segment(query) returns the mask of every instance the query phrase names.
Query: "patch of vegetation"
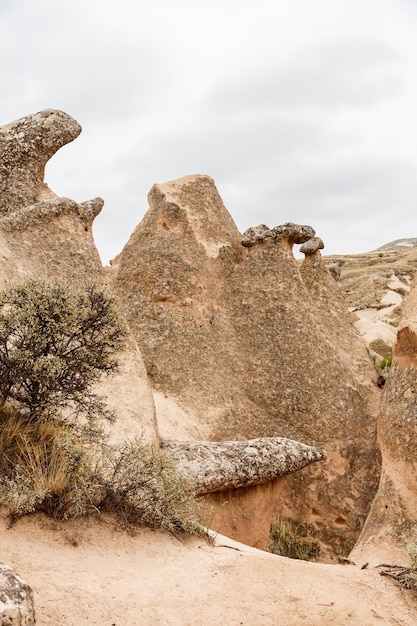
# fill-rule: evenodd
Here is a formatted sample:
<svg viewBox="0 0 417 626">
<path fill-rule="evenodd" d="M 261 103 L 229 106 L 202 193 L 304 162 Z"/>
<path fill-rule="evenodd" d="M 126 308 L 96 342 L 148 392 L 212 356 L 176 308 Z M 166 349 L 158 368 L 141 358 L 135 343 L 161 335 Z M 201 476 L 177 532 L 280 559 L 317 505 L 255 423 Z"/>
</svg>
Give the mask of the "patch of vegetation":
<svg viewBox="0 0 417 626">
<path fill-rule="evenodd" d="M 175 466 L 168 456 L 157 445 L 137 439 L 120 447 L 108 448 L 102 458 L 99 474 L 105 495 L 100 505 L 102 509 L 116 513 L 125 526 L 130 527 L 140 525 L 166 530 L 174 534 L 179 533 L 201 534 L 203 528 L 195 521 L 197 513 L 195 491 L 189 482 L 178 474 Z"/>
<path fill-rule="evenodd" d="M 79 443 L 71 432 L 64 428 L 49 424 L 30 423 L 15 410 L 3 408 L 0 412 L 0 502 L 8 508 L 12 519 L 39 510 L 58 518 L 80 517 L 94 510 L 93 495 L 96 488 L 89 451 Z"/>
<path fill-rule="evenodd" d="M 321 549 L 319 543 L 310 536 L 306 527 L 289 519 L 284 519 L 278 516 L 273 519 L 271 525 L 269 539 L 267 550 L 275 554 L 291 558 L 309 561 L 315 561 L 319 558 Z"/>
<path fill-rule="evenodd" d="M 107 408 L 103 399 L 91 390 L 101 375 L 113 373 L 117 368 L 116 351 L 122 347 L 126 331 L 119 318 L 112 298 L 100 288 L 92 287 L 83 292 L 63 283 L 30 280 L 0 293 L 0 503 L 8 508 L 11 520 L 34 511 L 43 511 L 56 518 L 72 518 L 100 511 L 109 511 L 116 514 L 125 527 L 144 525 L 177 533 L 184 532 L 201 534 L 202 530 L 196 521 L 196 502 L 192 487 L 178 475 L 175 467 L 159 448 L 138 439 L 117 448 L 109 445 L 100 423 L 115 417 Z"/>
<path fill-rule="evenodd" d="M 115 355 L 123 345 L 126 331 L 118 315 L 113 298 L 101 287 L 91 286 L 82 292 L 63 282 L 32 279 L 6 289 L 0 293 L 0 407 L 11 401 L 15 402 L 30 423 L 48 422 L 58 424 L 76 424 L 83 420 L 91 427 L 105 419 L 110 420 L 114 417 L 107 408 L 102 398 L 93 392 L 93 387 L 103 374 L 109 374 L 115 371 L 118 365 Z"/>
<path fill-rule="evenodd" d="M 392 365 L 392 356 L 384 358 L 379 362 L 379 366 L 380 370 L 384 372 L 384 373 L 388 373 Z"/>
</svg>

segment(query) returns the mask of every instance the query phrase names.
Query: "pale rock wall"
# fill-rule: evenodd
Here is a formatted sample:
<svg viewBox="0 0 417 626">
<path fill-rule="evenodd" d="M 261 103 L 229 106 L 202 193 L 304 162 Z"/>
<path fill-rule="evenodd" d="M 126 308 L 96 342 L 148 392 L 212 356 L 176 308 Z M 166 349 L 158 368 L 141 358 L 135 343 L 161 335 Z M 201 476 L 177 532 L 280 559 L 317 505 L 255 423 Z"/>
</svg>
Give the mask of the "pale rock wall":
<svg viewBox="0 0 417 626">
<path fill-rule="evenodd" d="M 152 385 L 160 394 L 175 398 L 187 414 L 195 417 L 196 431 L 201 428 L 213 440 L 284 436 L 324 448 L 328 454 L 327 461 L 285 479 L 285 498 L 276 507 L 299 521 L 311 521 L 323 542 L 335 545 L 338 552 L 346 554 L 358 536 L 377 486 L 379 468 L 374 400 L 375 373 L 361 338 L 352 325 L 336 283 L 321 263 L 318 242 L 306 250 L 306 261 L 301 272 L 292 252 L 293 243 L 304 243 L 315 237 L 311 227 L 288 224 L 271 229 L 261 226 L 249 230 L 242 238 L 222 202 L 212 179 L 197 175 L 153 187 L 149 195 L 149 209 L 122 252 L 113 264 L 113 285 L 140 346 Z"/>
</svg>

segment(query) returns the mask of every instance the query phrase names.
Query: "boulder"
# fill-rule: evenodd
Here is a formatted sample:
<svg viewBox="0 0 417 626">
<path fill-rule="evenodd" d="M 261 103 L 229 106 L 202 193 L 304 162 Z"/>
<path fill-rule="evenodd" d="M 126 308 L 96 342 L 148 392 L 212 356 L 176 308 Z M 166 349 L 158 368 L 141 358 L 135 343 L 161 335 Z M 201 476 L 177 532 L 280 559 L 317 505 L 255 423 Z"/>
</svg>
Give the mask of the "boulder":
<svg viewBox="0 0 417 626">
<path fill-rule="evenodd" d="M 12 569 L 6 565 L 0 562 L 0 623 L 5 626 L 33 626 L 35 622 L 34 596 L 33 591 L 29 585 Z"/>
<path fill-rule="evenodd" d="M 166 450 L 174 461 L 179 472 L 190 480 L 196 487 L 198 493 L 206 493 L 235 488 L 247 487 L 272 481 L 278 477 L 292 473 L 314 462 L 324 460 L 326 456 L 323 450 L 281 437 L 274 438 L 259 438 L 247 441 L 231 441 L 221 442 L 165 440 L 161 442 L 162 448 Z"/>
</svg>

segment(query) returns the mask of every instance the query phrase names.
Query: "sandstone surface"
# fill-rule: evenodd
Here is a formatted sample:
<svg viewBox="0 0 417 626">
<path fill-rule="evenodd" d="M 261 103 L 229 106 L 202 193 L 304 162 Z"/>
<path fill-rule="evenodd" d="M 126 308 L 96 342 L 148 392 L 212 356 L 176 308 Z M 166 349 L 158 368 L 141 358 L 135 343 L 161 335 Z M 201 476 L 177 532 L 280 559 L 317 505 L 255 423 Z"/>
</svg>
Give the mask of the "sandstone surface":
<svg viewBox="0 0 417 626">
<path fill-rule="evenodd" d="M 322 541 L 345 553 L 350 549 L 359 533 L 377 486 L 379 471 L 379 458 L 376 442 L 376 376 L 362 340 L 352 324 L 341 293 L 319 257 L 322 243 L 315 241 L 312 250 L 308 249 L 302 271 L 291 253 L 294 243 L 305 244 L 316 235 L 311 227 L 286 224 L 270 229 L 264 225 L 250 229 L 242 237 L 222 202 L 213 181 L 207 176 L 195 175 L 153 187 L 149 195 L 149 209 L 112 267 L 113 284 L 142 352 L 153 388 L 160 394 L 172 397 L 206 434 L 208 439 L 221 440 L 263 437 L 286 437 L 324 448 L 328 454 L 327 461 L 288 478 L 287 492 L 276 506 L 282 513 L 309 524 Z"/>
<path fill-rule="evenodd" d="M 380 575 L 374 568 L 361 569 L 362 560 L 355 565 L 314 564 L 272 555 L 232 541 L 221 535 L 214 536 L 210 545 L 202 539 L 179 540 L 169 535 L 144 529 L 138 531 L 134 536 L 116 530 L 111 519 L 103 518 L 59 523 L 39 515 L 18 520 L 10 530 L 4 530 L 5 518 L 1 517 L 0 547 L 3 558 L 32 583 L 36 593 L 37 624 L 44 626 L 104 625 L 131 626 L 205 626 L 212 624 L 255 626 L 337 626 L 412 626 L 417 623 L 417 608 L 413 594 L 397 587 L 393 581 Z"/>
<path fill-rule="evenodd" d="M 362 254 L 326 257 L 324 262 L 331 271 L 337 270 L 336 279 L 344 296 L 354 323 L 364 340 L 377 366 L 382 359 L 391 357 L 403 303 L 409 292 L 417 264 L 417 248 L 411 245 L 397 248 L 393 243 L 384 245 L 377 251 Z"/>
</svg>

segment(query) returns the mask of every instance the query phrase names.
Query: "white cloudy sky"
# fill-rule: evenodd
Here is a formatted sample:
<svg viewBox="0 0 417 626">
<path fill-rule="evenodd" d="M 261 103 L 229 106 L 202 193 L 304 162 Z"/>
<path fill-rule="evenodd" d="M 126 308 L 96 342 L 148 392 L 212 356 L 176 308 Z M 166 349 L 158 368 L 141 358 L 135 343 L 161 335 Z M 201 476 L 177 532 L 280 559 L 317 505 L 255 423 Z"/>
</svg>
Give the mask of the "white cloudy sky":
<svg viewBox="0 0 417 626">
<path fill-rule="evenodd" d="M 147 208 L 147 193 L 153 184 L 193 173 L 209 174 L 215 179 L 219 192 L 241 231 L 260 222 L 272 226 L 288 221 L 311 224 L 325 241 L 325 254 L 365 252 L 395 238 L 417 237 L 417 0 L 0 0 L 0 125 L 45 108 L 63 109 L 83 125 L 83 134 L 73 143 L 61 149 L 47 167 L 46 180 L 55 193 L 80 201 L 99 195 L 105 199 L 105 207 L 95 223 L 94 236 L 105 264 L 119 252 Z"/>
</svg>

